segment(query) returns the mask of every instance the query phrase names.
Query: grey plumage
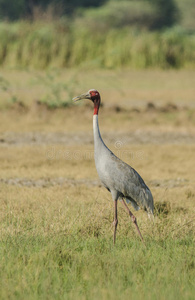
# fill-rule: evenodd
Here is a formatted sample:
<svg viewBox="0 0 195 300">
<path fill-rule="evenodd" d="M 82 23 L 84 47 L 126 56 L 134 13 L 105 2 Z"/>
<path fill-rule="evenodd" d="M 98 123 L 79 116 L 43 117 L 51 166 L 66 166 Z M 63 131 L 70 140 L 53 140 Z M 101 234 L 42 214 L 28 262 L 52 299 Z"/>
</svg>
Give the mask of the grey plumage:
<svg viewBox="0 0 195 300">
<path fill-rule="evenodd" d="M 153 198 L 151 193 L 149 189 L 137 171 L 114 155 L 114 153 L 107 148 L 102 139 L 100 133 L 98 123 L 98 115 L 94 115 L 93 118 L 94 143 L 95 149 L 95 153 L 94 153 L 96 168 L 99 176 L 102 183 L 112 194 L 114 200 L 125 198 L 127 203 L 131 203 L 135 210 L 141 208 L 145 210 L 150 214 L 153 214 Z"/>
</svg>

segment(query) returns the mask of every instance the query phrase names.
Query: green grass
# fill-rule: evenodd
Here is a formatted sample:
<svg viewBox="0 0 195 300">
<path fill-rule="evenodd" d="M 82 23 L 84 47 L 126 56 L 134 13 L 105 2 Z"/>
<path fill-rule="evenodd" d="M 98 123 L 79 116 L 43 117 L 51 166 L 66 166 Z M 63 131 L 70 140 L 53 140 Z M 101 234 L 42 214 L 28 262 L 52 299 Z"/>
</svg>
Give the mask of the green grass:
<svg viewBox="0 0 195 300">
<path fill-rule="evenodd" d="M 41 188 L 10 186 L 1 183 L 1 201 L 2 205 L 0 250 L 1 260 L 0 278 L 1 282 L 0 299 L 98 299 L 193 299 L 195 290 L 194 281 L 195 269 L 193 211 L 192 207 L 194 196 L 191 190 L 180 187 L 169 190 L 165 199 L 167 204 L 171 200 L 170 206 L 159 200 L 162 195 L 160 188 L 154 190 L 155 202 L 157 210 L 154 224 L 149 221 L 143 212 L 137 213 L 140 228 L 144 236 L 146 247 L 141 243 L 126 213 L 119 203 L 119 224 L 116 243 L 114 247 L 112 240 L 113 229 L 111 225 L 113 220 L 113 203 L 105 189 L 91 188 L 84 185 L 70 188 L 62 187 L 53 187 Z M 178 202 L 177 193 L 181 197 Z M 185 200 L 185 204 L 181 206 L 183 202 L 181 198 Z"/>
<path fill-rule="evenodd" d="M 2 285 L 1 292 L 1 299 L 73 299 L 77 298 L 82 299 L 158 299 L 193 299 L 195 289 L 193 285 L 194 279 L 194 248 L 192 236 L 188 235 L 180 239 L 173 239 L 169 238 L 160 240 L 150 239 L 146 239 L 147 248 L 144 247 L 139 240 L 131 239 L 129 237 L 119 236 L 115 247 L 113 247 L 111 238 L 107 236 L 105 237 L 94 237 L 93 234 L 86 235 L 74 234 L 68 236 L 64 234 L 58 235 L 48 235 L 44 237 L 41 235 L 36 235 L 29 233 L 22 233 L 12 236 L 7 235 L 5 239 L 1 240 L 1 281 Z"/>
<path fill-rule="evenodd" d="M 90 68 L 113 68 L 127 67 L 136 69 L 155 68 L 159 68 L 163 69 L 170 68 L 183 68 L 192 69 L 194 68 L 195 39 L 194 35 L 188 35 L 176 28 L 161 33 L 159 32 L 152 33 L 130 28 L 102 30 L 101 27 L 95 30 L 78 23 L 67 26 L 67 24 L 59 21 L 48 23 L 42 23 L 38 22 L 32 23 L 22 21 L 14 23 L 0 23 L 0 65 L 5 67 L 32 68 L 40 69 L 51 68 L 78 67 L 78 66 Z"/>
<path fill-rule="evenodd" d="M 138 241 L 134 242 L 130 241 L 126 238 L 118 239 L 118 245 L 114 249 L 110 240 L 93 238 L 84 239 L 61 237 L 43 238 L 38 236 L 29 238 L 24 235 L 20 235 L 16 238 L 8 238 L 6 242 L 6 246 L 3 250 L 2 256 L 7 263 L 2 265 L 1 272 L 9 275 L 1 279 L 2 286 L 7 289 L 1 292 L 1 299 L 8 299 L 8 294 L 13 299 L 19 299 L 23 298 L 38 299 L 44 298 L 51 299 L 75 299 L 75 297 L 86 299 L 97 299 L 101 298 L 108 299 L 128 298 L 144 299 L 175 299 L 175 297 L 182 299 L 190 299 L 190 294 L 192 300 L 194 275 L 193 268 L 194 264 L 193 257 L 193 244 L 189 238 L 177 241 L 167 240 L 159 244 L 152 240 L 146 250 Z M 164 292 L 160 295 L 159 290 Z"/>
</svg>

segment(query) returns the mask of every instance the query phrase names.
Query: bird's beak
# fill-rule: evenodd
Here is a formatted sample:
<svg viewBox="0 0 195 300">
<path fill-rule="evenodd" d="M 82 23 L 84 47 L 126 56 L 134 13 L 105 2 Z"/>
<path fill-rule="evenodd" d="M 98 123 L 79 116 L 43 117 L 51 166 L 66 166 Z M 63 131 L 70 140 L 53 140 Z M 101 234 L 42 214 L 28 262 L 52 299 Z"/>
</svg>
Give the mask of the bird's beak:
<svg viewBox="0 0 195 300">
<path fill-rule="evenodd" d="M 82 94 L 73 98 L 72 100 L 75 102 L 83 99 L 91 99 L 91 95 L 87 92 L 87 93 Z"/>
</svg>

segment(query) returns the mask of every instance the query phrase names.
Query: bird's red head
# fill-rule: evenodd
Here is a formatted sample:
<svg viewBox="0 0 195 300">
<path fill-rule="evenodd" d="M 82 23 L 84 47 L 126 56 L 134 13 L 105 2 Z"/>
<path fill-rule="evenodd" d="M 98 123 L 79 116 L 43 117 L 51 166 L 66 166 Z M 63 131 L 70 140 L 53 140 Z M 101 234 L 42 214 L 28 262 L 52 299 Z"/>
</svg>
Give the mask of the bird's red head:
<svg viewBox="0 0 195 300">
<path fill-rule="evenodd" d="M 83 99 L 87 99 L 91 100 L 94 104 L 94 115 L 97 115 L 98 113 L 99 108 L 101 99 L 100 96 L 99 92 L 98 91 L 94 89 L 90 89 L 87 93 L 81 95 L 74 98 L 72 99 L 75 101 L 81 100 Z"/>
<path fill-rule="evenodd" d="M 98 91 L 94 89 L 92 89 L 88 91 L 89 96 L 90 94 L 90 99 L 93 101 L 101 97 L 100 96 L 100 95 Z"/>
</svg>

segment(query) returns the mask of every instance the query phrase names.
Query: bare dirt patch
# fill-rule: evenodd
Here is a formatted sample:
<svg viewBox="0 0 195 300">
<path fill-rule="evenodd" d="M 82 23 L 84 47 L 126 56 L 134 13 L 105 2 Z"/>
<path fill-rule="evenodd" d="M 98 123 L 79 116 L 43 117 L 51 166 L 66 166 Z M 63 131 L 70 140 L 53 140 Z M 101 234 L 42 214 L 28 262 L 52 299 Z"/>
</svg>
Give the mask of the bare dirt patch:
<svg viewBox="0 0 195 300">
<path fill-rule="evenodd" d="M 73 134 L 74 133 L 60 132 L 49 132 L 45 133 L 39 132 L 5 132 L 0 135 L 0 146 L 12 146 L 35 145 L 62 144 L 68 146 L 70 145 L 93 144 L 93 136 L 91 132 L 86 134 L 81 132 Z M 105 142 L 109 144 L 114 144 L 120 141 L 121 145 L 130 144 L 195 144 L 195 133 L 186 131 L 179 131 L 173 130 L 169 131 L 155 130 L 145 130 L 141 129 L 134 131 L 129 131 L 129 133 L 120 132 L 116 132 L 102 133 Z"/>
<path fill-rule="evenodd" d="M 57 178 L 43 178 L 36 180 L 31 179 L 27 178 L 14 178 L 0 179 L 0 182 L 9 185 L 13 185 L 31 187 L 36 187 L 38 188 L 47 187 L 59 185 L 60 186 L 74 186 L 78 185 L 97 186 L 101 186 L 100 181 L 98 180 L 89 180 L 83 179 L 77 180 L 66 178 L 61 177 Z"/>
<path fill-rule="evenodd" d="M 84 185 L 90 187 L 94 186 L 98 186 L 100 187 L 102 186 L 101 182 L 97 179 L 98 180 L 92 179 L 94 180 L 86 179 L 72 179 L 63 177 L 59 177 L 57 178 L 42 178 L 38 179 L 22 178 L 8 178 L 4 179 L 0 178 L 0 183 L 3 183 L 7 185 L 13 185 L 20 186 L 33 187 L 40 188 L 54 186 L 68 186 L 66 187 Z M 177 179 L 161 180 L 153 180 L 148 182 L 149 185 L 154 187 L 169 188 L 169 189 L 177 187 L 182 187 L 189 183 L 189 180 L 182 178 L 175 178 Z"/>
</svg>

